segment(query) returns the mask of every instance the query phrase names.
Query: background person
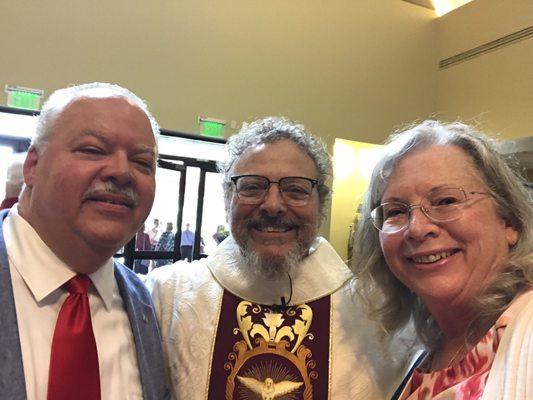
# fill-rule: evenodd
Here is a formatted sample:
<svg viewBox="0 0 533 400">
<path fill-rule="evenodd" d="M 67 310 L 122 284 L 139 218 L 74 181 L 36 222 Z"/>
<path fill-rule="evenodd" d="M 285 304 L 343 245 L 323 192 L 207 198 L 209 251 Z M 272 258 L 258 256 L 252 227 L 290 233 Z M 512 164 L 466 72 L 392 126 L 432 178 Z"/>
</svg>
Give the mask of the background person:
<svg viewBox="0 0 533 400">
<path fill-rule="evenodd" d="M 151 229 L 147 232 L 149 236 L 151 244 L 152 250 L 155 250 L 156 247 L 159 239 L 159 233 L 160 235 L 159 228 L 160 222 L 158 218 L 154 218 L 153 221 L 153 225 Z"/>
<path fill-rule="evenodd" d="M 189 229 L 191 224 L 187 223 L 184 230 L 182 231 L 181 235 L 180 248 L 181 260 L 186 260 L 190 262 L 193 260 L 193 253 L 194 239 L 195 233 Z"/>
<path fill-rule="evenodd" d="M 18 201 L 18 197 L 22 189 L 24 183 L 23 172 L 23 164 L 26 157 L 26 153 L 16 153 L 11 156 L 11 162 L 7 169 L 5 189 L 5 197 L 0 205 L 0 210 L 11 208 Z"/>
<path fill-rule="evenodd" d="M 228 231 L 227 232 L 224 225 L 218 225 L 216 232 L 212 236 L 215 241 L 217 245 L 219 244 L 230 235 Z"/>
<path fill-rule="evenodd" d="M 0 383 L 2 398 L 38 400 L 47 399 L 77 399 L 81 400 L 139 398 L 155 400 L 168 398 L 158 328 L 150 296 L 134 273 L 112 259 L 113 254 L 132 238 L 148 215 L 154 199 L 157 125 L 149 113 L 144 102 L 128 90 L 115 85 L 96 83 L 62 89 L 53 93 L 43 107 L 38 121 L 36 134 L 24 164 L 25 184 L 18 205 L 0 213 L 0 358 Z"/>
<path fill-rule="evenodd" d="M 175 236 L 173 232 L 173 222 L 168 222 L 166 226 L 166 230 L 162 233 L 158 243 L 156 247 L 156 251 L 174 251 Z M 159 267 L 163 265 L 171 264 L 174 261 L 171 259 L 164 259 L 160 260 L 155 260 L 155 267 Z"/>
<path fill-rule="evenodd" d="M 247 125 L 227 142 L 229 161 L 221 166 L 226 208 L 231 234 L 205 260 L 163 267 L 148 275 L 148 285 L 152 290 L 162 330 L 163 345 L 174 396 L 181 399 L 266 398 L 271 395 L 263 390 L 285 390 L 293 399 L 388 399 L 404 373 L 398 360 L 406 360 L 406 354 L 386 358 L 377 349 L 376 330 L 361 311 L 353 296 L 354 284 L 352 273 L 325 239 L 317 236 L 330 191 L 326 184 L 331 172 L 331 162 L 323 144 L 305 132 L 302 127 L 282 118 L 269 117 Z"/>
<path fill-rule="evenodd" d="M 147 251 L 151 250 L 151 242 L 149 236 L 145 231 L 145 224 L 143 223 L 136 236 L 135 246 L 136 250 L 141 251 Z M 135 259 L 134 264 L 134 272 L 147 275 L 150 263 L 150 260 L 146 259 Z"/>
<path fill-rule="evenodd" d="M 353 265 L 361 283 L 359 287 L 373 317 L 378 319 L 388 334 L 394 334 L 412 318 L 419 337 L 429 351 L 427 357 L 410 378 L 400 399 L 434 398 L 443 399 L 520 399 L 533 398 L 533 348 L 528 344 L 533 343 L 533 214 L 521 178 L 510 169 L 496 152 L 487 137 L 460 123 L 444 124 L 434 121 L 426 122 L 391 137 L 385 149 L 386 154 L 375 167 L 363 208 L 363 215 L 354 244 Z"/>
</svg>

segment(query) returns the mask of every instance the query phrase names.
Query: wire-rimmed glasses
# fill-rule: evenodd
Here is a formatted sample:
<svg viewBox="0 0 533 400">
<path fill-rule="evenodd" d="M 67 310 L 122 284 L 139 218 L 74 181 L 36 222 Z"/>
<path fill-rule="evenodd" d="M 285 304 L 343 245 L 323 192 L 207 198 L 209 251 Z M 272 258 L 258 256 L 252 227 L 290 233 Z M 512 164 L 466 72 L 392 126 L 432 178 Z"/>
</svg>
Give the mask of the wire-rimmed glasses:
<svg viewBox="0 0 533 400">
<path fill-rule="evenodd" d="M 312 194 L 313 188 L 318 184 L 318 180 L 304 177 L 284 177 L 276 181 L 272 181 L 266 177 L 258 175 L 240 175 L 229 178 L 235 185 L 237 195 L 240 201 L 245 204 L 258 204 L 263 201 L 269 189 L 271 184 L 277 184 L 281 195 L 285 203 L 290 206 L 303 206 L 307 204 Z"/>
<path fill-rule="evenodd" d="M 470 191 L 466 192 L 463 188 L 458 188 L 444 187 L 432 191 L 418 204 L 408 204 L 398 201 L 386 202 L 378 206 L 371 211 L 371 216 L 373 224 L 379 231 L 389 234 L 400 232 L 408 226 L 410 221 L 412 210 L 416 208 L 420 209 L 429 220 L 436 222 L 449 222 L 460 218 L 463 207 L 468 199 L 468 195 L 478 194 L 483 195 L 492 195 L 491 193 L 485 192 Z"/>
</svg>

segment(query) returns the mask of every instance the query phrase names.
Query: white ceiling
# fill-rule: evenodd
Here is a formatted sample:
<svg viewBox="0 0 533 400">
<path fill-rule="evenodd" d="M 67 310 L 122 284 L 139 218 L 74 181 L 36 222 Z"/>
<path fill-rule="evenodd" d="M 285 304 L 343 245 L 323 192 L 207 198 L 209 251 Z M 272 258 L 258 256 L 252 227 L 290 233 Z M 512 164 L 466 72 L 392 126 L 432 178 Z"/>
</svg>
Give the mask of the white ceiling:
<svg viewBox="0 0 533 400">
<path fill-rule="evenodd" d="M 462 6 L 467 3 L 473 0 L 402 0 L 416 5 L 424 7 L 430 9 L 435 10 L 437 16 L 441 16 L 457 8 Z"/>
</svg>

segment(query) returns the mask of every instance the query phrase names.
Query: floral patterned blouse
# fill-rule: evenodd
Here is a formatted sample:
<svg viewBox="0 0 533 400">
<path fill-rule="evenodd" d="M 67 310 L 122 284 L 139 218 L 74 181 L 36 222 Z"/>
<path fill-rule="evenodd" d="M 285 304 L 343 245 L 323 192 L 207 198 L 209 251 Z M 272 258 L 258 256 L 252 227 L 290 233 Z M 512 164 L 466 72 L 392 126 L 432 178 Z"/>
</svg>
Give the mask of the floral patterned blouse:
<svg viewBox="0 0 533 400">
<path fill-rule="evenodd" d="M 428 359 L 419 367 L 415 369 L 412 376 L 401 395 L 399 400 L 477 400 L 482 397 L 487 379 L 498 347 L 506 327 L 513 317 L 513 307 L 509 307 L 498 319 L 495 324 L 477 344 L 467 353 L 465 357 L 449 367 L 436 371 L 428 372 Z"/>
</svg>

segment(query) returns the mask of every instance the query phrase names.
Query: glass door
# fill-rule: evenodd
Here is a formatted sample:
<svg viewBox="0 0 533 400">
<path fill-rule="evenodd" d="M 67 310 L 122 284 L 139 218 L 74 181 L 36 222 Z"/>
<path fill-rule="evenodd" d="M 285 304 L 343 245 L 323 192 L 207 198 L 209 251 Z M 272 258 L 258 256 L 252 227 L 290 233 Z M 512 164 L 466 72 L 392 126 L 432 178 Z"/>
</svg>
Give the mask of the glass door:
<svg viewBox="0 0 533 400">
<path fill-rule="evenodd" d="M 216 170 L 215 161 L 199 160 L 176 156 L 160 155 L 156 177 L 156 193 L 152 211 L 134 239 L 125 246 L 122 254 L 117 254 L 125 264 L 139 273 L 146 273 L 155 268 L 181 260 L 191 261 L 205 257 L 212 252 L 221 239 L 221 231 L 227 234 L 228 230 L 225 219 L 222 185 L 222 177 Z"/>
</svg>

